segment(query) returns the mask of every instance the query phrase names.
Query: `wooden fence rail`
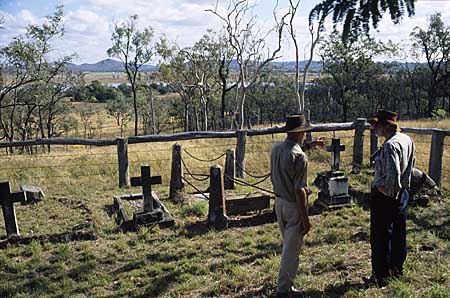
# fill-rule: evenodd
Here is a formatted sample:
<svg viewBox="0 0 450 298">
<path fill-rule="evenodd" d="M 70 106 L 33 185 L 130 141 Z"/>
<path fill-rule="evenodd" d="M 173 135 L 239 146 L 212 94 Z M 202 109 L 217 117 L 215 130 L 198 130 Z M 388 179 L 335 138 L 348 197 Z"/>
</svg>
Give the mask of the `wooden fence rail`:
<svg viewBox="0 0 450 298">
<path fill-rule="evenodd" d="M 117 150 L 119 174 L 119 186 L 121 187 L 129 185 L 128 162 L 128 144 L 135 144 L 153 142 L 176 142 L 184 140 L 224 138 L 237 138 L 236 144 L 235 159 L 237 175 L 243 178 L 245 169 L 245 153 L 246 137 L 284 133 L 283 127 L 278 126 L 269 128 L 253 129 L 242 131 L 206 132 L 187 132 L 163 135 L 132 136 L 127 138 L 98 139 L 61 138 L 41 139 L 37 139 L 25 141 L 0 142 L 0 148 L 20 147 L 42 145 L 76 145 L 99 146 L 117 146 Z M 446 136 L 450 136 L 450 130 L 431 128 L 417 128 L 401 127 L 402 132 L 426 135 L 432 135 L 428 173 L 440 186 L 442 175 L 442 164 L 444 148 L 444 141 Z M 354 139 L 352 167 L 354 171 L 359 171 L 363 163 L 364 135 L 366 131 L 370 126 L 364 118 L 360 118 L 353 122 L 341 123 L 318 124 L 312 126 L 311 132 L 347 131 L 350 130 L 355 130 Z M 370 151 L 372 154 L 377 147 L 377 136 L 371 132 L 370 137 Z"/>
</svg>

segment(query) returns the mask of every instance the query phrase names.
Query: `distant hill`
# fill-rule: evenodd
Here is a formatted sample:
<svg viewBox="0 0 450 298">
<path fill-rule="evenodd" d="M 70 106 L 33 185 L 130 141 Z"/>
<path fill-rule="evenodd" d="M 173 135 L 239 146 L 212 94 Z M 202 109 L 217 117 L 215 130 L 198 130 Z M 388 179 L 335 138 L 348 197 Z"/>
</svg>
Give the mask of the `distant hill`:
<svg viewBox="0 0 450 298">
<path fill-rule="evenodd" d="M 93 64 L 84 63 L 79 65 L 71 63 L 68 63 L 67 65 L 69 69 L 75 72 L 120 72 L 124 71 L 123 62 L 111 59 L 105 59 Z M 144 71 L 154 71 L 158 69 L 156 65 L 145 65 L 141 68 L 143 72 Z"/>
<path fill-rule="evenodd" d="M 96 63 L 90 64 L 86 63 L 78 65 L 71 63 L 67 64 L 70 70 L 77 72 L 123 72 L 124 70 L 122 62 L 111 59 L 105 59 Z M 406 63 L 397 61 L 388 61 L 384 62 L 376 62 L 382 65 L 386 68 L 386 72 L 394 72 L 406 68 Z M 281 71 L 286 72 L 295 72 L 295 61 L 283 61 L 281 62 L 272 62 L 271 65 Z M 320 72 L 322 69 L 322 61 L 312 61 L 308 72 Z M 158 71 L 158 66 L 149 64 L 142 67 L 142 71 Z M 235 60 L 231 64 L 231 69 L 238 72 L 238 66 Z M 299 61 L 300 72 L 302 71 L 308 61 Z M 415 62 L 408 62 L 410 68 L 415 66 Z M 419 65 L 425 66 L 424 62 Z"/>
<path fill-rule="evenodd" d="M 282 62 L 273 62 L 272 64 L 281 69 L 282 71 L 291 72 L 295 71 L 295 61 L 286 61 Z M 322 70 L 322 62 L 320 61 L 312 61 L 309 67 L 308 71 L 311 72 L 318 72 Z M 302 61 L 299 61 L 299 68 L 301 72 L 304 68 L 307 62 L 306 60 Z"/>
<path fill-rule="evenodd" d="M 123 65 L 121 61 L 110 59 L 105 59 L 95 63 L 91 64 L 85 63 L 79 65 L 71 63 L 67 64 L 70 70 L 77 72 L 120 72 L 124 71 Z M 295 61 L 288 61 L 286 62 L 273 62 L 272 65 L 282 71 L 289 72 L 295 71 Z M 311 72 L 316 72 L 322 70 L 322 65 L 320 61 L 312 61 L 309 70 Z M 158 70 L 158 66 L 149 64 L 142 67 L 142 71 L 154 71 Z M 236 71 L 238 70 L 237 64 L 234 60 L 231 64 L 231 68 Z M 305 61 L 299 61 L 300 69 L 302 70 L 307 62 Z"/>
</svg>

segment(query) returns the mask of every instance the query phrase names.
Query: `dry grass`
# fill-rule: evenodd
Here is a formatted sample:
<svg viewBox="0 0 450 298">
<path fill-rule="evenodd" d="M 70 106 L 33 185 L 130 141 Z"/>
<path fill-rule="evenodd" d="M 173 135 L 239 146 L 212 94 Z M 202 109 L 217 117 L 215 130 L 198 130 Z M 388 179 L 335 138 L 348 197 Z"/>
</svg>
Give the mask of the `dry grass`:
<svg viewBox="0 0 450 298">
<path fill-rule="evenodd" d="M 171 152 L 171 143 L 129 144 L 130 175 L 138 175 L 140 163 L 150 163 L 153 174 L 163 175 L 163 185 L 155 188 L 177 221 L 173 229 L 143 229 L 136 233 L 120 233 L 105 207 L 111 204 L 114 195 L 139 191 L 136 189 L 118 189 L 116 148 L 112 146 L 99 148 L 54 146 L 50 154 L 0 156 L 5 165 L 0 174 L 0 179 L 10 181 L 14 190 L 24 183 L 42 186 L 47 195 L 43 202 L 33 205 L 15 207 L 22 235 L 48 235 L 70 231 L 76 224 L 92 222 L 91 229 L 99 234 L 99 240 L 87 242 L 73 242 L 66 244 L 34 243 L 21 247 L 9 247 L 0 253 L 0 297 L 273 297 L 279 263 L 281 244 L 276 224 L 268 223 L 251 227 L 232 228 L 220 233 L 206 230 L 205 216 L 193 216 L 183 211 L 185 206 L 175 205 L 167 201 Z M 446 195 L 442 201 L 433 201 L 429 208 L 410 208 L 408 222 L 409 252 L 404 278 L 390 282 L 386 289 L 367 287 L 361 278 L 370 274 L 369 213 L 359 206 L 326 213 L 312 217 L 313 228 L 307 238 L 295 284 L 304 290 L 304 297 L 450 297 L 450 277 L 448 270 L 450 263 L 450 200 Z M 268 172 L 268 158 L 272 143 L 283 139 L 282 135 L 250 137 L 247 141 L 246 165 L 249 172 L 261 175 Z M 223 154 L 227 148 L 235 146 L 235 139 L 182 141 L 183 149 L 202 159 L 213 159 Z M 313 181 L 315 173 L 329 168 L 329 153 L 322 150 L 310 153 L 311 163 L 309 181 Z M 350 173 L 353 136 L 353 132 L 336 132 L 348 149 L 343 154 L 343 170 Z M 419 165 L 428 166 L 429 139 L 413 136 L 417 144 Z M 371 178 L 368 169 L 359 175 L 350 175 L 350 184 L 362 191 L 368 191 Z M 183 154 L 187 165 L 192 172 L 208 174 L 210 163 L 197 161 Z M 431 123 L 415 122 L 404 125 L 416 127 L 431 127 Z M 446 191 L 450 189 L 448 175 L 444 175 L 443 184 Z M 368 137 L 366 137 L 364 161 L 368 160 Z M 239 187 L 237 191 L 244 193 L 252 190 L 246 187 Z M 203 189 L 208 186 L 186 177 Z M 450 170 L 450 161 L 444 161 L 446 171 Z M 79 204 L 87 206 L 91 213 L 83 211 Z M 4 232 L 2 215 L 0 217 L 0 230 Z M 270 182 L 265 182 L 262 187 L 270 189 Z M 324 134 L 329 140 L 333 133 Z M 223 164 L 224 157 L 217 162 Z M 248 182 L 257 181 L 249 177 Z"/>
</svg>

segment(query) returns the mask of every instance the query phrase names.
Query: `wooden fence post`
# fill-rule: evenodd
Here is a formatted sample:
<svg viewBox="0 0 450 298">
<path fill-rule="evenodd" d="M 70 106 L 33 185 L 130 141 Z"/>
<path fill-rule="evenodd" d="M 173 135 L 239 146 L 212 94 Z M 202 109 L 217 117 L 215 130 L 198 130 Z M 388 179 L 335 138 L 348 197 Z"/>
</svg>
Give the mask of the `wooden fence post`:
<svg viewBox="0 0 450 298">
<path fill-rule="evenodd" d="M 442 170 L 442 161 L 444 146 L 444 140 L 447 132 L 439 129 L 434 129 L 432 135 L 432 139 L 430 151 L 429 170 L 429 174 L 431 178 L 435 181 L 437 185 L 441 186 Z"/>
<path fill-rule="evenodd" d="M 222 169 L 219 165 L 215 165 L 210 167 L 210 185 L 209 208 L 208 217 L 207 222 L 209 227 L 218 230 L 222 230 L 228 227 L 228 221 L 226 215 L 226 208 L 224 192 L 224 186 L 222 173 Z"/>
<path fill-rule="evenodd" d="M 364 135 L 366 119 L 364 118 L 358 118 L 356 121 L 354 138 L 353 157 L 353 164 L 352 168 L 353 172 L 358 173 L 359 173 L 362 167 L 363 161 Z"/>
<path fill-rule="evenodd" d="M 237 132 L 236 157 L 236 164 L 235 162 L 237 173 L 237 177 L 241 178 L 245 178 L 245 151 L 247 131 L 245 130 L 241 130 Z"/>
<path fill-rule="evenodd" d="M 183 169 L 181 164 L 182 154 L 182 148 L 181 144 L 177 144 L 179 143 L 173 145 L 172 156 L 171 176 L 170 185 L 170 191 L 169 198 L 172 200 L 176 200 L 177 197 L 177 193 L 183 190 L 184 188 L 184 184 L 182 180 L 183 174 Z"/>
<path fill-rule="evenodd" d="M 375 130 L 373 129 L 371 129 L 370 132 L 370 156 L 372 156 L 378 149 L 378 137 Z M 372 162 L 370 162 L 370 166 L 372 167 L 373 166 Z"/>
<path fill-rule="evenodd" d="M 128 155 L 128 139 L 126 138 L 118 138 L 117 141 L 118 164 L 119 176 L 119 186 L 120 188 L 124 187 L 129 186 L 129 176 Z"/>
<path fill-rule="evenodd" d="M 224 188 L 227 189 L 233 189 L 235 188 L 234 184 L 235 172 L 235 153 L 234 149 L 227 149 L 226 154 L 225 169 L 224 184 Z"/>
</svg>

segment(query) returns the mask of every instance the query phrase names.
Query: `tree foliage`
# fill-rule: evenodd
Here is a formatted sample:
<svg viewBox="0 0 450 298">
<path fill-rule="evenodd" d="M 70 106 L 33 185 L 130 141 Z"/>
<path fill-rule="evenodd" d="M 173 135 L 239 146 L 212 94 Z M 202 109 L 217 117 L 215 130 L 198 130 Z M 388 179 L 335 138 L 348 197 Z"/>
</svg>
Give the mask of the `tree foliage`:
<svg viewBox="0 0 450 298">
<path fill-rule="evenodd" d="M 137 98 L 138 80 L 138 75 L 143 65 L 151 61 L 154 54 L 152 40 L 154 33 L 152 28 L 150 27 L 145 28 L 141 31 L 137 29 L 137 24 L 138 16 L 134 15 L 129 17 L 127 21 L 114 23 L 114 31 L 111 38 L 113 46 L 107 50 L 107 54 L 111 57 L 119 58 L 123 63 L 127 77 L 131 85 L 133 96 L 134 120 L 134 129 L 135 135 L 138 135 L 138 102 Z"/>
<path fill-rule="evenodd" d="M 370 22 L 375 29 L 386 12 L 388 12 L 394 24 L 398 24 L 405 13 L 410 17 L 414 15 L 414 3 L 418 0 L 369 0 L 365 1 L 351 0 L 323 0 L 312 9 L 309 16 L 310 23 L 316 19 L 321 19 L 322 17 L 332 13 L 332 20 L 334 24 L 343 22 L 342 37 L 345 41 L 349 38 L 354 39 L 362 33 L 368 33 L 370 29 Z"/>
</svg>

